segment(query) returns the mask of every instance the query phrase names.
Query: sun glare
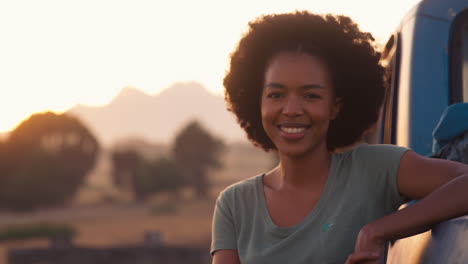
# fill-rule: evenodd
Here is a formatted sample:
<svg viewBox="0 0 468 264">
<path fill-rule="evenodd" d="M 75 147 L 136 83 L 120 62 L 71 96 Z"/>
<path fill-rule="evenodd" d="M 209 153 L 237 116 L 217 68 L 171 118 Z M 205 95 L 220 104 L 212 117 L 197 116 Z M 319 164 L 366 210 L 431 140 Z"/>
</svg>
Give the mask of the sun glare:
<svg viewBox="0 0 468 264">
<path fill-rule="evenodd" d="M 28 1 L 28 7 L 16 1 L 3 1 L 0 5 L 0 30 L 3 36 L 0 51 L 0 70 L 2 74 L 0 81 L 0 109 L 2 116 L 0 123 L 0 131 L 9 130 L 32 113 L 46 110 L 65 111 L 76 104 L 101 105 L 108 103 L 125 85 L 135 87 L 153 95 L 179 81 L 197 81 L 215 94 L 222 94 L 222 78 L 228 66 L 229 53 L 233 50 L 243 32 L 247 29 L 247 22 L 262 14 L 306 10 L 318 13 L 330 13 L 350 15 L 364 30 L 372 32 L 378 41 L 384 42 L 397 25 L 404 14 L 418 0 L 401 0 L 389 1 L 365 0 L 347 1 L 343 0 L 273 1 L 168 1 L 163 3 L 159 1 L 79 1 L 75 2 L 52 0 L 40 1 Z"/>
</svg>

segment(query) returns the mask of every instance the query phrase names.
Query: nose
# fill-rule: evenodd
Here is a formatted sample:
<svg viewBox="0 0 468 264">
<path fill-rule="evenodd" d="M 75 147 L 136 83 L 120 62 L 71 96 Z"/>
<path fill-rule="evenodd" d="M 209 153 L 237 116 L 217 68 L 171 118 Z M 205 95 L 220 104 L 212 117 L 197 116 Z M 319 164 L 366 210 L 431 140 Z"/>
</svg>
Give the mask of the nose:
<svg viewBox="0 0 468 264">
<path fill-rule="evenodd" d="M 282 114 L 292 117 L 294 116 L 298 116 L 303 114 L 303 110 L 302 101 L 296 96 L 289 96 L 285 98 L 284 105 L 282 110 Z"/>
</svg>

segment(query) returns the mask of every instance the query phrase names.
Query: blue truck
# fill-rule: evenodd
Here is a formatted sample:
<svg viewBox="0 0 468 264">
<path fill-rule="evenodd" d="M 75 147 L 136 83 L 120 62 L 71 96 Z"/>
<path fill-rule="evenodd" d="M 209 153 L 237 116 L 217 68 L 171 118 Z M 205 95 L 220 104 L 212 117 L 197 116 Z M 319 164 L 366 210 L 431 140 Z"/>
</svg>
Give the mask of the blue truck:
<svg viewBox="0 0 468 264">
<path fill-rule="evenodd" d="M 373 143 L 394 144 L 407 147 L 422 155 L 453 160 L 468 163 L 468 0 L 423 0 L 408 12 L 385 46 L 383 53 L 384 64 L 387 70 L 387 79 L 389 86 L 381 116 L 373 137 Z M 392 242 L 387 255 L 387 263 L 410 263 L 468 263 L 468 215 L 442 223 L 426 233 Z"/>
</svg>

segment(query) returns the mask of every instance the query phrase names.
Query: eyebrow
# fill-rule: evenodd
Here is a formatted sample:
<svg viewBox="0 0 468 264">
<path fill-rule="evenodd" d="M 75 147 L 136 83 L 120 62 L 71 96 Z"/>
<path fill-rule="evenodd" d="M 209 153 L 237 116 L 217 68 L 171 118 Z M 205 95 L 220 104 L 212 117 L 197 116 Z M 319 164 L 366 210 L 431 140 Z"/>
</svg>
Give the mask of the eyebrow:
<svg viewBox="0 0 468 264">
<path fill-rule="evenodd" d="M 270 82 L 265 85 L 265 88 L 278 88 L 282 89 L 286 88 L 286 86 L 280 83 L 274 82 Z M 311 89 L 323 88 L 325 87 L 319 84 L 307 84 L 302 86 L 301 87 L 301 88 L 306 90 Z"/>
</svg>

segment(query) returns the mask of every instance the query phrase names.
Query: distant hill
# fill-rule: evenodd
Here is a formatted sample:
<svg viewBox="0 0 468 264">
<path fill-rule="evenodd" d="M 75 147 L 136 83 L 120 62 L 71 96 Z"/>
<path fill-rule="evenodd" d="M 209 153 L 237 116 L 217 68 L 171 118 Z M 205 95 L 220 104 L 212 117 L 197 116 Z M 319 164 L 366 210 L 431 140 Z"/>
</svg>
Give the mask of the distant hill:
<svg viewBox="0 0 468 264">
<path fill-rule="evenodd" d="M 129 138 L 139 138 L 153 142 L 166 143 L 171 143 L 175 135 L 185 124 L 194 119 L 199 120 L 206 129 L 215 135 L 228 141 L 245 141 L 244 133 L 235 121 L 234 116 L 226 110 L 224 99 L 220 96 L 212 94 L 199 84 L 194 82 L 187 83 L 177 83 L 156 95 L 149 95 L 135 88 L 124 88 L 109 104 L 99 107 L 94 107 L 78 105 L 67 111 L 78 117 L 85 122 L 103 144 L 108 145 Z"/>
</svg>

